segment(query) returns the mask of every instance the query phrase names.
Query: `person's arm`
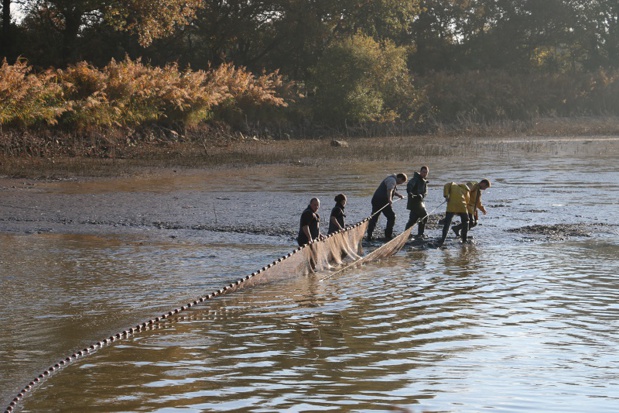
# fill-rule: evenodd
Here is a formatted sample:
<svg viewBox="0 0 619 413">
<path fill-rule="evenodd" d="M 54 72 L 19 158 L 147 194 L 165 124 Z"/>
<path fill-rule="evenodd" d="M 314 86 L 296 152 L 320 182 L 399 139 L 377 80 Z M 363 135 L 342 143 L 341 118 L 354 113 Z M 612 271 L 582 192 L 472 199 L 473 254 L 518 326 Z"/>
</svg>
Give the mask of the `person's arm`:
<svg viewBox="0 0 619 413">
<path fill-rule="evenodd" d="M 389 203 L 391 206 L 392 202 L 393 196 L 398 196 L 402 200 L 403 196 L 397 192 L 397 182 L 395 177 L 389 177 L 387 181 L 385 182 L 387 186 L 387 190 Z"/>
<path fill-rule="evenodd" d="M 477 216 L 477 210 L 483 211 L 482 212 L 485 216 L 487 212 L 486 210 L 482 203 L 482 199 L 481 190 L 482 189 L 478 188 L 476 194 L 475 193 L 476 197 L 475 213 Z"/>
<path fill-rule="evenodd" d="M 451 188 L 452 183 L 449 183 L 444 185 L 444 197 L 447 202 L 449 202 L 449 200 Z"/>
<path fill-rule="evenodd" d="M 309 243 L 313 241 L 309 227 L 309 225 L 304 225 L 303 227 L 302 225 L 302 230 L 306 237 Z"/>
<path fill-rule="evenodd" d="M 340 224 L 336 216 L 337 215 L 331 215 L 330 219 L 330 223 L 334 225 L 340 230 L 344 229 L 343 228 Z"/>
<path fill-rule="evenodd" d="M 481 198 L 480 196 L 479 201 L 477 206 L 477 210 L 478 208 L 485 216 L 487 213 L 486 208 L 482 205 Z"/>
<path fill-rule="evenodd" d="M 411 199 L 418 199 L 416 198 L 423 200 L 427 192 L 427 190 L 425 194 L 420 191 L 421 187 L 421 183 L 419 179 L 416 178 L 418 177 L 415 177 L 409 181 L 409 184 L 407 184 L 407 190 Z"/>
<path fill-rule="evenodd" d="M 392 190 L 392 196 L 390 198 L 390 203 L 392 202 L 393 196 L 396 196 L 400 198 L 398 199 L 402 199 L 403 197 L 404 196 L 397 192 L 397 185 L 395 185 Z"/>
</svg>

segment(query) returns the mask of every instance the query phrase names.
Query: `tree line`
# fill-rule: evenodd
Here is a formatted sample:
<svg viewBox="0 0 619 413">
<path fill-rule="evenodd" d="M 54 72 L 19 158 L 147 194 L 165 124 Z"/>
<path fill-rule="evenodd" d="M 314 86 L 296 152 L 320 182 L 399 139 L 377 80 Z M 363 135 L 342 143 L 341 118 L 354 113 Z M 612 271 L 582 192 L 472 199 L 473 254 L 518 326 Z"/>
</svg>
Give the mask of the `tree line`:
<svg viewBox="0 0 619 413">
<path fill-rule="evenodd" d="M 235 112 L 210 110 L 226 102 L 190 112 L 201 113 L 200 122 L 225 122 L 234 128 L 246 128 L 251 124 L 272 130 L 309 134 L 357 127 L 362 130 L 379 125 L 409 132 L 430 130 L 437 125 L 467 122 L 528 121 L 539 116 L 619 115 L 619 2 L 613 0 L 168 0 L 2 0 L 2 28 L 0 38 L 0 54 L 10 66 L 26 61 L 34 76 L 52 68 L 73 71 L 85 65 L 105 73 L 111 62 L 141 62 L 153 69 L 173 66 L 182 70 L 208 73 L 228 64 L 245 73 L 276 77 L 282 86 L 277 106 L 268 100 Z M 165 113 L 148 120 L 158 123 L 172 118 Z M 185 127 L 190 116 L 172 117 Z"/>
</svg>

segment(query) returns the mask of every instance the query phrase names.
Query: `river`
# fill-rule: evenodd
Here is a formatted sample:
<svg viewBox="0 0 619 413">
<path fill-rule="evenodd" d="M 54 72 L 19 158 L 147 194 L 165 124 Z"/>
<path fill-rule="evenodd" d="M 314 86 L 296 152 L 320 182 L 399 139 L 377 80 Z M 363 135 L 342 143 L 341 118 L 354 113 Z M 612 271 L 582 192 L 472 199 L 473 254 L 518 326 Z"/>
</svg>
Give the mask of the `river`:
<svg viewBox="0 0 619 413">
<path fill-rule="evenodd" d="M 271 165 L 209 171 L 171 171 L 159 175 L 80 181 L 4 182 L 0 224 L 0 407 L 5 408 L 28 383 L 51 366 L 102 339 L 188 303 L 254 271 L 293 250 L 299 214 L 313 195 L 321 198 L 324 223 L 338 191 L 348 194 L 347 221 L 352 224 L 370 214 L 369 197 L 382 178 L 393 171 L 411 174 L 423 164 L 430 165 L 428 207 L 436 215 L 443 213 L 442 184 L 490 178 L 493 186 L 482 195 L 488 212 L 471 232 L 473 243 L 461 244 L 452 239 L 441 249 L 409 244 L 395 256 L 326 278 L 321 275 L 297 276 L 209 300 L 155 326 L 75 358 L 40 381 L 16 405 L 15 412 L 270 412 L 274 411 L 441 412 L 615 412 L 619 410 L 619 195 L 619 138 L 593 137 L 584 139 L 561 138 L 530 144 L 525 140 L 479 147 L 460 156 L 396 161 L 348 162 L 326 168 L 315 165 Z M 408 216 L 404 201 L 393 205 L 398 215 L 396 232 L 401 232 Z M 437 238 L 441 230 L 430 225 L 427 234 Z"/>
</svg>

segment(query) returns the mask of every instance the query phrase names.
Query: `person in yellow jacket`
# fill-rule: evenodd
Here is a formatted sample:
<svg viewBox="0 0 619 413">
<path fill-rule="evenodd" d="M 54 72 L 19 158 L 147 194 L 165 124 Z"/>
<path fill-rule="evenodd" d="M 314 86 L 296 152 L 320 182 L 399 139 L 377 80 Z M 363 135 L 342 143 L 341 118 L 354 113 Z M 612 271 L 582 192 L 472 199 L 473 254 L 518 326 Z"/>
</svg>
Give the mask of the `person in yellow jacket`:
<svg viewBox="0 0 619 413">
<path fill-rule="evenodd" d="M 454 182 L 444 184 L 444 196 L 447 202 L 446 212 L 446 216 L 443 221 L 443 227 L 442 236 L 438 243 L 439 247 L 443 244 L 447 236 L 453 217 L 457 214 L 461 219 L 461 231 L 462 241 L 466 243 L 468 230 L 468 205 L 470 197 L 470 188 L 465 184 L 458 184 Z"/>
<path fill-rule="evenodd" d="M 470 189 L 470 195 L 467 207 L 468 219 L 469 223 L 468 228 L 470 230 L 478 224 L 478 210 L 482 212 L 485 216 L 487 212 L 482 203 L 482 193 L 485 189 L 490 188 L 491 184 L 488 179 L 485 178 L 478 182 L 470 182 L 466 184 Z M 453 227 L 452 228 L 456 236 L 460 236 L 460 232 L 463 228 L 462 223 Z"/>
</svg>

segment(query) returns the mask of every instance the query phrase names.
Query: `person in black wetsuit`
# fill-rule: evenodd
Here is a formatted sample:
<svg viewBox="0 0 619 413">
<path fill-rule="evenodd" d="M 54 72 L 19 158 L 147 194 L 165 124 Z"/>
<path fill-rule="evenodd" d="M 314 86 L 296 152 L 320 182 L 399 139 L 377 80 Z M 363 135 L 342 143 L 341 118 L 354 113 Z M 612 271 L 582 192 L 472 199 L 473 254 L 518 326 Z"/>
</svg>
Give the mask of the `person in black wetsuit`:
<svg viewBox="0 0 619 413">
<path fill-rule="evenodd" d="M 345 216 L 344 211 L 347 200 L 346 196 L 343 194 L 338 194 L 334 199 L 336 203 L 331 212 L 329 223 L 328 234 L 336 232 L 343 229 L 345 225 Z"/>
<path fill-rule="evenodd" d="M 408 198 L 407 207 L 410 211 L 409 220 L 406 225 L 406 229 L 407 229 L 418 223 L 417 239 L 423 239 L 425 227 L 428 219 L 428 214 L 424 204 L 424 200 L 427 195 L 427 176 L 429 172 L 429 168 L 426 166 L 422 166 L 419 172 L 415 172 L 413 178 L 408 182 L 407 187 Z"/>
<path fill-rule="evenodd" d="M 404 173 L 390 174 L 384 179 L 376 190 L 371 201 L 372 205 L 372 217 L 368 225 L 367 234 L 367 240 L 372 240 L 374 231 L 380 215 L 379 210 L 387 217 L 387 222 L 385 230 L 385 239 L 389 240 L 393 238 L 393 228 L 395 224 L 396 215 L 392 208 L 393 196 L 398 196 L 401 200 L 404 196 L 397 192 L 397 186 L 407 182 L 408 178 Z"/>
<path fill-rule="evenodd" d="M 312 198 L 307 208 L 301 214 L 299 231 L 297 239 L 299 246 L 312 242 L 321 237 L 319 228 L 320 224 L 320 217 L 317 211 L 320 206 L 320 200 L 317 198 Z"/>
</svg>

